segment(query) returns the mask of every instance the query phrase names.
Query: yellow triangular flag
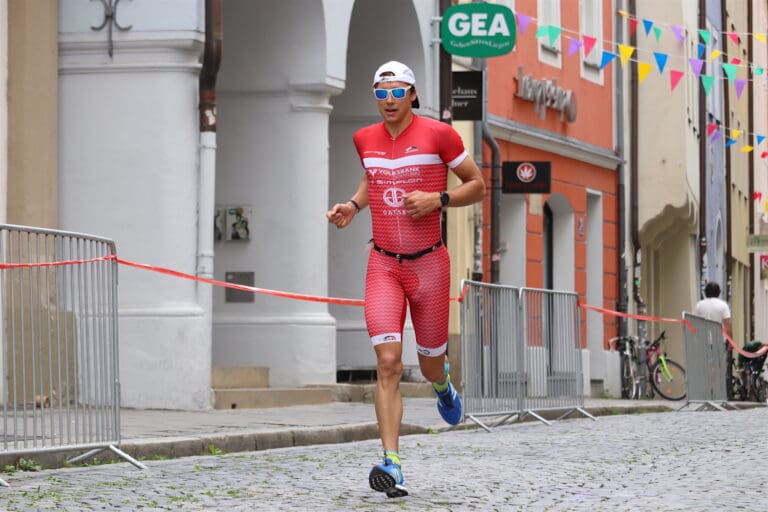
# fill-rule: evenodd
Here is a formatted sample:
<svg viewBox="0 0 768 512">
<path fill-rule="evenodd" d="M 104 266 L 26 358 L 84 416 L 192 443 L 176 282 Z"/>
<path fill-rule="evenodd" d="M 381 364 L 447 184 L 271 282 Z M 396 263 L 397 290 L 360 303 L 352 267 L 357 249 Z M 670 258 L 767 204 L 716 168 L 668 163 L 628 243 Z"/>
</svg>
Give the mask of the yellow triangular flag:
<svg viewBox="0 0 768 512">
<path fill-rule="evenodd" d="M 652 68 L 652 64 L 642 62 L 638 62 L 638 73 L 639 83 L 642 83 Z"/>
<path fill-rule="evenodd" d="M 757 33 L 753 34 L 755 38 L 764 43 L 768 42 L 767 41 L 767 34 L 765 33 Z"/>
<path fill-rule="evenodd" d="M 619 50 L 621 63 L 622 67 L 624 67 L 636 49 L 634 47 L 621 44 L 619 44 Z"/>
<path fill-rule="evenodd" d="M 732 129 L 731 132 L 731 138 L 733 138 L 735 139 L 739 137 L 742 132 L 742 130 L 736 129 Z"/>
<path fill-rule="evenodd" d="M 716 49 L 714 50 L 713 50 L 709 57 L 709 60 L 713 60 L 717 58 L 722 55 L 722 52 Z"/>
<path fill-rule="evenodd" d="M 618 13 L 623 17 L 628 17 L 629 15 L 630 14 L 626 11 L 624 10 L 618 10 Z"/>
<path fill-rule="evenodd" d="M 746 145 L 741 148 L 741 152 L 746 153 L 753 151 L 753 146 Z"/>
</svg>

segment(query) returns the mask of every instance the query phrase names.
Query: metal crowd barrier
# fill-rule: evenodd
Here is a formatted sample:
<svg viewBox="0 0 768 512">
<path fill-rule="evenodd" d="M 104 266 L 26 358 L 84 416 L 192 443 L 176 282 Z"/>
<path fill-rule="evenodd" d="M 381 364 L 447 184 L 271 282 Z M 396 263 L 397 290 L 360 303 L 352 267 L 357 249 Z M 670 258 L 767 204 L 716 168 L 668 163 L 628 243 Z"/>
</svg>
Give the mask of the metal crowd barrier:
<svg viewBox="0 0 768 512">
<path fill-rule="evenodd" d="M 728 403 L 726 380 L 727 358 L 726 347 L 721 324 L 689 313 L 684 311 L 683 316 L 694 328 L 695 332 L 683 326 L 687 392 L 686 403 L 681 409 L 693 404 L 699 409 L 708 409 L 724 410 Z"/>
<path fill-rule="evenodd" d="M 2 317 L 1 369 L 0 394 L 2 417 L 0 421 L 0 455 L 25 456 L 37 453 L 61 451 L 89 451 L 70 460 L 74 464 L 108 449 L 141 469 L 146 467 L 120 450 L 120 388 L 118 372 L 117 307 L 117 263 L 109 258 L 115 256 L 115 244 L 110 240 L 76 233 L 0 224 L 0 309 Z"/>
<path fill-rule="evenodd" d="M 464 280 L 461 288 L 465 291 L 461 309 L 462 370 L 462 393 L 465 416 L 486 430 L 491 429 L 481 421 L 481 417 L 500 417 L 495 426 L 510 420 L 520 421 L 529 415 L 545 423 L 550 424 L 540 413 L 547 410 L 563 412 L 557 419 L 561 419 L 577 411 L 593 419 L 584 409 L 583 374 L 581 361 L 580 320 L 577 297 L 574 293 L 515 287 Z"/>
</svg>

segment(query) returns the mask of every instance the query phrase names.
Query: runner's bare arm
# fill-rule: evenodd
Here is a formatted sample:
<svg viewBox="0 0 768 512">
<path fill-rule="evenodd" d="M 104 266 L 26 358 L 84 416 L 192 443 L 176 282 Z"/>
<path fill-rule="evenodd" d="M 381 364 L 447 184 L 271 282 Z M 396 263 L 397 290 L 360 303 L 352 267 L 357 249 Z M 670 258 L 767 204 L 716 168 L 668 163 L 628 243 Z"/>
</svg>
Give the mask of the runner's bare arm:
<svg viewBox="0 0 768 512">
<path fill-rule="evenodd" d="M 357 190 L 348 202 L 335 204 L 326 214 L 328 220 L 339 228 L 343 228 L 350 224 L 355 215 L 358 214 L 357 205 L 361 210 L 368 206 L 368 185 L 365 173 L 359 182 Z M 352 202 L 353 200 L 357 206 Z"/>
<path fill-rule="evenodd" d="M 463 183 L 448 191 L 450 200 L 448 206 L 454 207 L 470 205 L 479 201 L 485 196 L 485 183 L 478 167 L 472 158 L 468 156 L 452 170 Z M 409 214 L 414 218 L 419 218 L 442 206 L 439 192 L 425 192 L 416 190 L 405 195 L 405 206 Z"/>
</svg>

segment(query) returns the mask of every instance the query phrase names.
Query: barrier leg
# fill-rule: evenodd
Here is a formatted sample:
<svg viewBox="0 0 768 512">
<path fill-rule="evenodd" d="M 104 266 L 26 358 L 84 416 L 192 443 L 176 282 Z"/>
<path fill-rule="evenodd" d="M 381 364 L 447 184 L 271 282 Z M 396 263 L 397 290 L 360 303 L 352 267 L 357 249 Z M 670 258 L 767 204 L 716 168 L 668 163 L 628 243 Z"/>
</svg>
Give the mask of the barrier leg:
<svg viewBox="0 0 768 512">
<path fill-rule="evenodd" d="M 531 410 L 525 410 L 527 411 L 523 411 L 522 415 L 520 416 L 520 420 L 521 420 L 527 415 L 533 416 L 534 418 L 547 425 L 551 426 L 553 424 L 552 423 L 533 411 Z"/>
<path fill-rule="evenodd" d="M 76 464 L 86 459 L 90 458 L 107 449 L 111 450 L 114 453 L 139 469 L 148 469 L 145 465 L 113 445 L 109 445 L 108 447 L 95 449 L 75 457 L 67 461 L 68 464 Z"/>
</svg>

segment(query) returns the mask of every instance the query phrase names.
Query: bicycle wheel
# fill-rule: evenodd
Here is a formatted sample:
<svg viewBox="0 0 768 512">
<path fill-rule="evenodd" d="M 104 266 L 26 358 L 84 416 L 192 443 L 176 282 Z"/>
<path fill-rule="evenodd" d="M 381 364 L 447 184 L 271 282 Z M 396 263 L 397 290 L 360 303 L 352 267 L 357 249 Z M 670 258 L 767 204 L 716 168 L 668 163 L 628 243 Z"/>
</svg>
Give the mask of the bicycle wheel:
<svg viewBox="0 0 768 512">
<path fill-rule="evenodd" d="M 666 359 L 666 364 L 669 371 L 669 375 L 666 374 L 661 360 L 657 361 L 652 368 L 651 373 L 651 383 L 655 391 L 664 398 L 668 400 L 681 400 L 686 397 L 687 391 L 685 372 L 681 365 L 669 359 Z"/>
<path fill-rule="evenodd" d="M 753 374 L 753 388 L 755 401 L 762 403 L 766 403 L 768 392 L 768 383 L 761 378 L 758 374 Z"/>
<path fill-rule="evenodd" d="M 637 366 L 635 361 L 630 359 L 626 354 L 622 353 L 620 357 L 621 385 L 621 397 L 627 399 L 631 399 L 635 398 L 636 391 L 637 387 L 635 383 L 637 374 Z"/>
</svg>

